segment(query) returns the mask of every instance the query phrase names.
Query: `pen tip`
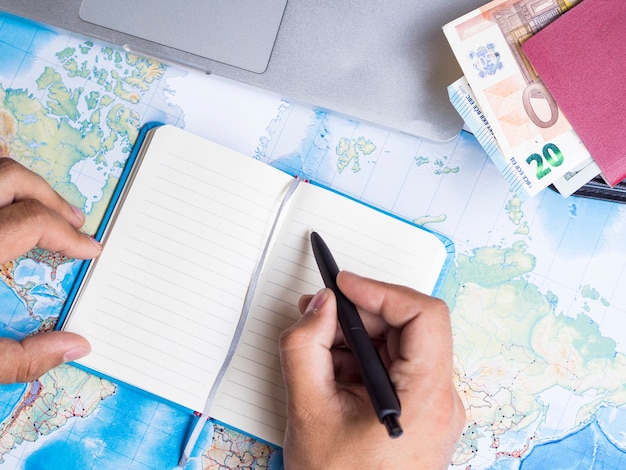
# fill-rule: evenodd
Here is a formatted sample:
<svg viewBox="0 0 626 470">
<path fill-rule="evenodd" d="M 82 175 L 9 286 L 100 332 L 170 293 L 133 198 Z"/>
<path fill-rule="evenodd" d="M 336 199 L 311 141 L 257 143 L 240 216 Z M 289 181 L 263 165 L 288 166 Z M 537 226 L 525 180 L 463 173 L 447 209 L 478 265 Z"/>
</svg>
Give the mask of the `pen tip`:
<svg viewBox="0 0 626 470">
<path fill-rule="evenodd" d="M 391 438 L 395 438 L 399 437 L 403 434 L 403 430 L 399 422 L 397 414 L 388 414 L 383 418 L 383 422 L 386 427 L 388 434 Z"/>
</svg>

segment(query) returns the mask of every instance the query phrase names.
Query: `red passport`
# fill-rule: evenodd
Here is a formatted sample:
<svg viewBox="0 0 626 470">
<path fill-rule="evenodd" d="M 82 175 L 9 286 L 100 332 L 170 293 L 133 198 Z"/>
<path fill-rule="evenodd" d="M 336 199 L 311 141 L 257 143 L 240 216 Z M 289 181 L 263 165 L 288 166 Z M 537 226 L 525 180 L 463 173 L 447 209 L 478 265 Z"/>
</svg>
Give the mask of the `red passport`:
<svg viewBox="0 0 626 470">
<path fill-rule="evenodd" d="M 522 49 L 573 128 L 600 168 L 606 181 L 613 186 L 626 178 L 626 0 L 583 0 L 526 41 Z"/>
</svg>

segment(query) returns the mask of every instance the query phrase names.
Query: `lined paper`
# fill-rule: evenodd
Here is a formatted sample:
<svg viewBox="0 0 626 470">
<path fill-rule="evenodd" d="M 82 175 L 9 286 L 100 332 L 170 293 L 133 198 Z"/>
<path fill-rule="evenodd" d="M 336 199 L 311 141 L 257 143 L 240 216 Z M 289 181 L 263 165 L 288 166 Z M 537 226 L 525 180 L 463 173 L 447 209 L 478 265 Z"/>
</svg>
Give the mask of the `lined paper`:
<svg viewBox="0 0 626 470">
<path fill-rule="evenodd" d="M 279 360 L 278 341 L 280 333 L 300 318 L 297 306 L 301 294 L 313 294 L 324 286 L 310 247 L 310 232 L 314 230 L 321 234 L 331 249 L 340 268 L 385 281 L 409 286 L 426 293 L 433 291 L 447 256 L 445 246 L 432 234 L 319 187 L 311 185 L 300 185 L 264 268 L 250 313 L 244 334 L 222 385 L 212 415 L 227 423 L 237 423 L 237 427 L 278 445 L 282 444 L 286 422 L 286 401 Z"/>
<path fill-rule="evenodd" d="M 244 296 L 284 191 L 293 178 L 222 147 L 188 135 L 181 140 L 180 131 L 162 127 L 155 135 L 125 198 L 123 204 L 105 241 L 102 254 L 93 267 L 85 289 L 77 300 L 63 329 L 83 334 L 92 344 L 92 353 L 79 363 L 194 410 L 202 409 L 214 378 L 224 358 L 240 315 Z M 265 181 L 267 185 L 257 185 L 258 180 Z"/>
</svg>

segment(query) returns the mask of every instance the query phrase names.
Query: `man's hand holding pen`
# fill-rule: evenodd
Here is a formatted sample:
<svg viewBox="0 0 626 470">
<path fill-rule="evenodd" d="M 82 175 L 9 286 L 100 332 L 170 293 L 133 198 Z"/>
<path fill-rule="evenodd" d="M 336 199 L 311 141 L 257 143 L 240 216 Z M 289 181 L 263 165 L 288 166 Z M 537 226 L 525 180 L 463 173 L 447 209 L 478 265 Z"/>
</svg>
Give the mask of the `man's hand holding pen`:
<svg viewBox="0 0 626 470">
<path fill-rule="evenodd" d="M 280 354 L 287 394 L 287 429 L 284 444 L 284 462 L 287 470 L 373 468 L 447 468 L 464 422 L 465 413 L 452 381 L 452 340 L 449 313 L 445 302 L 405 287 L 383 283 L 341 271 L 336 277 L 337 288 L 355 305 L 369 335 L 373 339 L 402 405 L 402 436 L 391 440 L 375 412 L 352 353 L 348 349 L 338 320 L 336 296 L 331 289 L 323 289 L 314 296 L 303 296 L 298 304 L 303 317 L 280 337 Z M 78 230 L 85 218 L 51 189 L 43 179 L 11 160 L 0 158 L 0 264 L 9 261 L 34 245 L 63 252 L 67 256 L 86 258 L 98 256 L 102 247 Z M 7 338 L 0 338 L 0 383 L 31 380 L 64 361 L 72 360 L 89 352 L 89 344 L 82 337 L 62 332 L 50 332 L 31 336 L 21 343 Z"/>
<path fill-rule="evenodd" d="M 465 412 L 452 380 L 452 339 L 449 312 L 444 302 L 406 287 L 387 284 L 342 271 L 337 277 L 338 288 L 354 303 L 387 368 L 402 405 L 403 437 L 391 440 L 378 420 L 351 353 L 345 347 L 343 336 L 338 324 L 335 296 L 331 289 L 323 289 L 314 296 L 303 296 L 300 301 L 301 319 L 281 336 L 281 360 L 287 393 L 287 430 L 284 445 L 285 469 L 406 468 L 407 462 L 414 468 L 426 469 L 447 468 L 465 420 Z"/>
</svg>

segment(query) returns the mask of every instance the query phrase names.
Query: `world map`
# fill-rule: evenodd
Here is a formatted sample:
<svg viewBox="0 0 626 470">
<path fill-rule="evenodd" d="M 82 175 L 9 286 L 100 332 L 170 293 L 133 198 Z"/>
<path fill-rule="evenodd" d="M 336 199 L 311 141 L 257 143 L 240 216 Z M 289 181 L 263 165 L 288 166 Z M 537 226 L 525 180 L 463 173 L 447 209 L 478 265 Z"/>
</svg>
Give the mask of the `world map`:
<svg viewBox="0 0 626 470">
<path fill-rule="evenodd" d="M 450 306 L 454 338 L 455 380 L 469 417 L 450 466 L 454 469 L 623 468 L 626 463 L 626 297 L 626 207 L 613 203 L 561 196 L 548 190 L 533 199 L 523 200 L 513 194 L 473 137 L 465 131 L 449 142 L 433 142 L 395 132 L 222 79 L 142 58 L 113 47 L 1 14 L 0 29 L 0 150 L 43 176 L 63 196 L 87 214 L 86 233 L 95 232 L 141 125 L 152 120 L 179 126 L 295 175 L 300 175 L 450 237 L 455 243 L 456 255 L 440 295 Z M 188 412 L 66 364 L 30 383 L 0 386 L 0 460 L 5 468 L 174 469 L 193 416 Z M 79 262 L 37 248 L 0 268 L 0 332 L 16 340 L 36 332 L 52 329 L 80 266 Z M 207 422 L 187 469 L 282 468 L 282 451 L 216 422 Z"/>
</svg>

